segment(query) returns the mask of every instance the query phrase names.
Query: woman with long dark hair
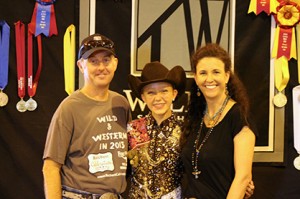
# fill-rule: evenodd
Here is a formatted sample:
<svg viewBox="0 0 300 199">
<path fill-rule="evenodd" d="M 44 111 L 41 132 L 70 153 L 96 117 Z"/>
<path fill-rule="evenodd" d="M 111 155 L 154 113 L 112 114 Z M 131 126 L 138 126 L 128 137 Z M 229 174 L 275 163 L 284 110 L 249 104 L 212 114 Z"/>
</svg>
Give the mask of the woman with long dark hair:
<svg viewBox="0 0 300 199">
<path fill-rule="evenodd" d="M 246 91 L 242 83 L 232 71 L 231 68 L 232 63 L 229 55 L 224 49 L 217 44 L 208 44 L 199 48 L 193 55 L 191 61 L 195 81 L 191 89 L 191 98 L 181 139 L 182 153 L 182 158 L 184 166 L 184 174 L 182 186 L 183 196 L 186 198 L 216 199 L 223 198 L 244 198 L 247 187 L 252 178 L 252 165 L 255 141 L 255 135 L 249 119 L 249 102 Z"/>
</svg>

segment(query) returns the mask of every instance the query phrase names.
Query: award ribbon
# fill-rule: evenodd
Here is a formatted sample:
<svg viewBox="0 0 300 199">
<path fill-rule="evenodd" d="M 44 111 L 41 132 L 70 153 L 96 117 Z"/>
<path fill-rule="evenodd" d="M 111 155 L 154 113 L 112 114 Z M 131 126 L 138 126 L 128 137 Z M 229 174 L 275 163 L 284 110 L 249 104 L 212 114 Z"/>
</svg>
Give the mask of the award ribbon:
<svg viewBox="0 0 300 199">
<path fill-rule="evenodd" d="M 3 20 L 0 20 L 0 107 L 1 107 L 5 106 L 8 102 L 8 97 L 3 91 L 7 85 L 8 81 L 9 58 L 9 48 L 10 32 L 10 28 L 8 24 Z"/>
<path fill-rule="evenodd" d="M 64 36 L 64 70 L 65 86 L 65 90 L 68 94 L 69 95 L 74 92 L 75 88 L 75 26 L 72 24 L 67 28 L 65 33 Z"/>
<path fill-rule="evenodd" d="M 295 27 L 298 22 L 299 24 L 300 16 L 300 9 L 298 5 L 296 3 L 288 1 L 282 1 L 278 7 L 276 8 L 277 12 L 274 16 L 276 21 L 277 21 L 277 25 L 275 35 L 275 40 L 274 45 L 272 51 L 272 57 L 275 58 L 279 58 L 284 55 L 289 61 L 292 58 L 296 59 L 296 50 Z"/>
<path fill-rule="evenodd" d="M 37 38 L 38 48 L 38 67 L 34 79 L 33 76 L 33 50 L 32 44 L 33 42 L 33 34 L 29 28 L 28 27 L 27 44 L 28 53 L 27 62 L 28 66 L 27 71 L 28 84 L 27 86 L 28 90 L 28 94 L 30 98 L 30 99 L 26 101 L 26 109 L 30 111 L 32 111 L 36 109 L 37 107 L 37 102 L 31 98 L 35 95 L 39 80 L 42 67 L 42 54 L 41 35 L 39 35 L 35 38 Z"/>
<path fill-rule="evenodd" d="M 250 3 L 248 10 L 248 13 L 254 12 L 257 15 L 261 13 L 262 12 L 264 12 L 269 15 L 269 14 L 277 12 L 276 11 L 276 7 L 278 6 L 279 2 L 275 0 L 251 0 Z"/>
<path fill-rule="evenodd" d="M 283 56 L 285 56 L 289 61 L 291 58 L 295 58 L 296 60 L 296 48 L 295 29 L 293 28 L 283 28 L 279 26 L 276 27 L 275 37 L 275 41 L 272 52 L 272 57 L 275 58 L 279 58 Z"/>
<path fill-rule="evenodd" d="M 300 170 L 300 114 L 300 85 L 297 86 L 292 89 L 293 95 L 293 115 L 294 133 L 294 147 L 299 155 L 299 156 L 294 159 L 294 165 L 296 169 Z"/>
<path fill-rule="evenodd" d="M 43 33 L 45 36 L 49 37 L 53 35 L 57 35 L 58 34 L 56 22 L 55 12 L 53 2 L 54 4 L 55 0 L 36 0 L 35 6 L 34 9 L 31 20 L 32 27 L 31 25 L 32 30 L 31 30 L 34 35 L 36 36 Z"/>
<path fill-rule="evenodd" d="M 286 105 L 287 100 L 286 96 L 280 91 L 284 90 L 289 80 L 289 76 L 288 61 L 292 58 L 297 59 L 296 48 L 295 27 L 298 22 L 299 24 L 300 16 L 300 8 L 296 3 L 288 1 L 282 1 L 277 8 L 276 7 L 277 12 L 274 16 L 277 22 L 277 25 L 275 35 L 275 40 L 274 45 L 272 51 L 272 58 L 275 58 L 274 67 L 275 65 L 275 86 L 279 92 L 279 93 L 274 96 L 273 101 L 274 105 L 278 107 L 282 107 Z"/>
<path fill-rule="evenodd" d="M 25 75 L 25 25 L 21 22 L 19 21 L 15 23 L 15 28 L 16 48 L 17 68 L 18 89 L 18 96 L 19 96 L 21 100 L 17 103 L 16 107 L 19 112 L 24 112 L 26 111 L 25 102 L 23 99 L 25 95 L 25 82 L 26 84 Z"/>
</svg>

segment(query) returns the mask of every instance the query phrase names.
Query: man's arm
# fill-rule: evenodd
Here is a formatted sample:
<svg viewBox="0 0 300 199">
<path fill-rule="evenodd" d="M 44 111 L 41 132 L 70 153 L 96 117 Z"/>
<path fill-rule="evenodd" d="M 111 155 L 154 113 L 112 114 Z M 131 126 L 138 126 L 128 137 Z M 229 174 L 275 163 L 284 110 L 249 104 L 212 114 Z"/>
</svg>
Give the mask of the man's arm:
<svg viewBox="0 0 300 199">
<path fill-rule="evenodd" d="M 62 165 L 48 158 L 44 160 L 43 170 L 42 168 L 44 179 L 44 184 L 45 198 L 48 199 L 61 199 L 62 197 L 62 189 L 60 173 L 61 167 Z"/>
</svg>

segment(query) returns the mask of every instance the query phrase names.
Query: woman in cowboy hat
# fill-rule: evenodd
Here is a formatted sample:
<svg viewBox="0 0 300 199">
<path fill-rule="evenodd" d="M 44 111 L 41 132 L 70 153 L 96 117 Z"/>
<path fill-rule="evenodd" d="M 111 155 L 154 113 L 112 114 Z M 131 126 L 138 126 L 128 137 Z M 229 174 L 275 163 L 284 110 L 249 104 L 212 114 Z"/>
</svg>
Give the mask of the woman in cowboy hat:
<svg viewBox="0 0 300 199">
<path fill-rule="evenodd" d="M 135 95 L 145 102 L 150 111 L 145 117 L 134 120 L 128 124 L 128 136 L 130 147 L 128 154 L 132 168 L 131 185 L 128 198 L 163 198 L 161 199 L 172 198 L 177 199 L 181 198 L 181 190 L 180 185 L 182 170 L 182 166 L 179 157 L 179 140 L 181 132 L 180 128 L 181 124 L 177 119 L 171 108 L 172 102 L 177 98 L 184 93 L 185 89 L 186 79 L 185 72 L 181 66 L 176 66 L 169 70 L 159 62 L 152 62 L 145 65 L 140 79 L 129 74 L 129 85 Z"/>
</svg>

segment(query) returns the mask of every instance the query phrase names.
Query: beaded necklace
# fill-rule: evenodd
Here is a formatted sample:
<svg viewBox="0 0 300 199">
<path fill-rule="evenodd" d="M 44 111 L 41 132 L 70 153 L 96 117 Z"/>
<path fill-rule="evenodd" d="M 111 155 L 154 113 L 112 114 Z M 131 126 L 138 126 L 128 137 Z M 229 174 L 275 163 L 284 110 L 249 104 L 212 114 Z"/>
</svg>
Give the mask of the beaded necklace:
<svg viewBox="0 0 300 199">
<path fill-rule="evenodd" d="M 204 116 L 206 116 L 208 121 L 208 124 L 211 126 L 214 124 L 217 117 L 217 115 L 218 117 L 223 110 L 222 109 L 222 106 L 211 118 L 208 113 L 208 110 L 207 105 L 204 113 Z"/>
<path fill-rule="evenodd" d="M 200 151 L 203 146 L 208 139 L 219 120 L 221 115 L 225 108 L 230 98 L 230 96 L 227 96 L 223 103 L 221 107 L 217 112 L 217 114 L 215 117 L 216 120 L 213 120 L 213 124 L 211 128 L 209 129 L 201 143 L 199 145 L 200 137 L 204 121 L 204 117 L 203 115 L 202 119 L 198 133 L 194 143 L 194 149 L 195 149 L 192 153 L 192 163 L 193 171 L 192 173 L 195 177 L 197 180 L 201 172 L 202 171 L 198 170 L 198 162 Z M 207 112 L 207 107 L 206 110 Z"/>
</svg>

